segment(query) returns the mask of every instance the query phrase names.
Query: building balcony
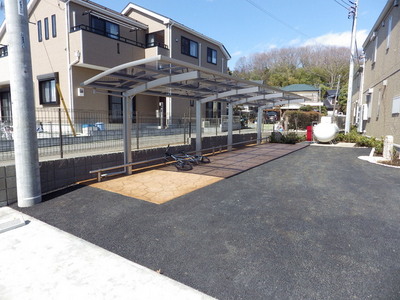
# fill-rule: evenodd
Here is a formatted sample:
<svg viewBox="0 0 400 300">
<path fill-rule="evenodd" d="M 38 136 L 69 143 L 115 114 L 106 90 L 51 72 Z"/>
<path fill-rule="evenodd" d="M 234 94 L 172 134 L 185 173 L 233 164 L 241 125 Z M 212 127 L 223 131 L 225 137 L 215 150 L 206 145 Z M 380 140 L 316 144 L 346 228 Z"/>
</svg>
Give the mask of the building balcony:
<svg viewBox="0 0 400 300">
<path fill-rule="evenodd" d="M 85 25 L 81 25 L 71 28 L 70 38 L 71 54 L 78 51 L 81 53 L 79 65 L 84 65 L 102 69 L 103 68 L 108 68 L 132 61 L 144 58 L 145 56 L 145 44 L 135 40 L 116 35 L 108 34 L 99 31 Z M 76 58 L 71 57 L 71 61 Z"/>
<path fill-rule="evenodd" d="M 163 45 L 159 46 L 158 45 L 156 46 L 147 47 L 145 50 L 145 57 L 147 58 L 159 55 L 168 56 L 169 56 L 169 49 Z"/>
</svg>

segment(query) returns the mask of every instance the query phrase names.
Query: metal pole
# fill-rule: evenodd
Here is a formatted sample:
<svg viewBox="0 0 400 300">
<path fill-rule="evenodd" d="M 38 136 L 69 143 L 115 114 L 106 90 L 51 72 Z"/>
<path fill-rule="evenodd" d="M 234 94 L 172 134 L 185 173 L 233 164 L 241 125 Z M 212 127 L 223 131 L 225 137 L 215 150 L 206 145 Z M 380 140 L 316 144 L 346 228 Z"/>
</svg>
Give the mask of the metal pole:
<svg viewBox="0 0 400 300">
<path fill-rule="evenodd" d="M 139 125 L 140 127 L 139 113 L 140 112 L 136 111 L 136 148 L 139 149 L 140 145 L 139 146 L 140 138 L 140 129 Z"/>
<path fill-rule="evenodd" d="M 258 107 L 257 126 L 257 144 L 261 144 L 262 140 L 262 133 L 263 117 L 263 113 L 265 106 L 260 106 L 262 107 Z"/>
<path fill-rule="evenodd" d="M 202 140 L 202 136 L 201 117 L 201 103 L 200 101 L 196 101 L 196 153 L 197 155 L 201 155 L 202 143 L 201 138 Z"/>
<path fill-rule="evenodd" d="M 9 56 L 10 86 L 12 101 L 14 136 L 16 178 L 18 201 L 18 207 L 28 207 L 41 202 L 41 193 L 40 172 L 38 154 L 38 144 L 36 132 L 36 122 L 32 70 L 28 22 L 27 4 L 26 0 L 5 0 L 5 14 L 7 25 L 7 34 L 9 46 Z"/>
<path fill-rule="evenodd" d="M 356 48 L 355 47 L 355 42 L 356 32 L 357 22 L 358 0 L 355 0 L 353 9 L 352 14 L 353 12 L 353 24 L 351 40 L 351 47 L 350 68 L 349 73 L 348 92 L 347 97 L 346 116 L 345 129 L 345 133 L 348 133 L 350 130 L 351 116 L 351 110 L 352 98 L 353 88 L 354 66 L 354 60 Z"/>
<path fill-rule="evenodd" d="M 227 136 L 228 151 L 230 151 L 232 150 L 233 138 L 233 104 L 231 103 L 229 103 L 228 108 L 228 138 Z"/>
<path fill-rule="evenodd" d="M 340 89 L 340 85 L 341 75 L 339 75 L 338 78 L 338 80 L 336 92 L 334 100 L 333 113 L 332 120 L 331 120 L 332 122 L 331 123 L 335 124 L 336 118 L 335 114 L 338 98 L 339 93 Z"/>
<path fill-rule="evenodd" d="M 132 145 L 131 135 L 132 125 L 132 97 L 126 97 L 124 94 L 123 101 L 123 127 L 124 149 L 124 164 L 128 164 L 132 163 L 132 153 L 131 149 Z M 128 175 L 132 174 L 132 168 L 133 167 L 129 166 L 125 168 L 126 175 L 127 174 Z"/>
<path fill-rule="evenodd" d="M 63 158 L 63 140 L 62 131 L 61 114 L 61 108 L 59 108 L 58 111 L 59 127 L 59 132 L 60 148 L 60 158 Z"/>
</svg>

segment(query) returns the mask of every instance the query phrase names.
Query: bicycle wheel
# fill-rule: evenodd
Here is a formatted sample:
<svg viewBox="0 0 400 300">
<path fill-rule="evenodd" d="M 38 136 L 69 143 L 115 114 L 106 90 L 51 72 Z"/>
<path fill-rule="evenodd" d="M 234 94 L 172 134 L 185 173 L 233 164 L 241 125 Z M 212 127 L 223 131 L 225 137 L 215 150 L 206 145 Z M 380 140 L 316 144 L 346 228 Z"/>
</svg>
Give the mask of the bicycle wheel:
<svg viewBox="0 0 400 300">
<path fill-rule="evenodd" d="M 201 161 L 203 163 L 210 163 L 211 162 L 209 158 L 205 156 L 201 156 L 200 162 Z"/>
<path fill-rule="evenodd" d="M 177 169 L 177 170 L 184 171 L 192 170 L 193 168 L 193 167 L 188 161 L 182 160 L 180 161 L 178 161 L 174 164 Z"/>
</svg>

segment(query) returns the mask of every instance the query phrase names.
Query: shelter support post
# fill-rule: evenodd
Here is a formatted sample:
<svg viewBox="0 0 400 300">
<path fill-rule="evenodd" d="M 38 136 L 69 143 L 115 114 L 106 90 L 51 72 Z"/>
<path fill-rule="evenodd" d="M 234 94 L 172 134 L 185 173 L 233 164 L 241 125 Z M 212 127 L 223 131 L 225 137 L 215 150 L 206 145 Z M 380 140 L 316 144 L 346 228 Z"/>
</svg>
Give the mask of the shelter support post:
<svg viewBox="0 0 400 300">
<path fill-rule="evenodd" d="M 232 151 L 233 137 L 233 103 L 229 103 L 228 108 L 228 138 L 227 136 L 228 151 Z"/>
<path fill-rule="evenodd" d="M 257 120 L 257 144 L 261 144 L 262 138 L 262 133 L 263 115 L 263 107 L 259 107 L 258 109 Z"/>
<path fill-rule="evenodd" d="M 265 109 L 271 106 L 272 105 L 266 105 L 258 107 L 257 124 L 257 144 L 261 144 L 262 140 L 262 132 L 263 122 L 264 120 L 263 115 L 264 109 Z"/>
<path fill-rule="evenodd" d="M 124 124 L 123 128 L 124 148 L 124 164 L 128 164 L 132 163 L 132 153 L 131 149 L 132 145 L 131 137 L 132 121 L 132 97 L 128 97 L 124 95 L 123 100 L 123 124 Z M 132 168 L 132 166 L 125 167 L 125 173 L 128 175 L 132 174 Z"/>
<path fill-rule="evenodd" d="M 201 103 L 200 101 L 196 101 L 196 153 L 197 155 L 201 155 L 202 143 L 202 137 L 201 110 Z"/>
</svg>

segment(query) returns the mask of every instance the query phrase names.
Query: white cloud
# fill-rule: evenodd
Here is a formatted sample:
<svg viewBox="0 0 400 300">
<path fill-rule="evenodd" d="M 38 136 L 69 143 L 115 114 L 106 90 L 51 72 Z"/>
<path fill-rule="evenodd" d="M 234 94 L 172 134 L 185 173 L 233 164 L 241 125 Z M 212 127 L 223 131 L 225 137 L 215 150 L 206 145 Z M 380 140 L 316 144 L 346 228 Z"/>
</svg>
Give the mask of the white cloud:
<svg viewBox="0 0 400 300">
<path fill-rule="evenodd" d="M 336 33 L 330 33 L 306 40 L 301 46 L 320 45 L 333 46 L 346 47 L 350 47 L 351 41 L 351 31 Z M 358 31 L 356 36 L 357 42 L 358 47 L 362 47 L 361 46 L 367 37 L 368 35 L 367 29 Z"/>
</svg>

